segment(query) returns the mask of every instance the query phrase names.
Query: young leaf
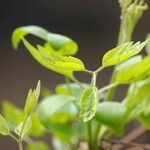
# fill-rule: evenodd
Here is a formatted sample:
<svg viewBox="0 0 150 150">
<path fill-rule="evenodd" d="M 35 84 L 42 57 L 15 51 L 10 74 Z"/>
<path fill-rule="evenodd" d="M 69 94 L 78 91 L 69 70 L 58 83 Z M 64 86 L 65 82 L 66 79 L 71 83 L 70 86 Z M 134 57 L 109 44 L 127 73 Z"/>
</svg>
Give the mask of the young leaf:
<svg viewBox="0 0 150 150">
<path fill-rule="evenodd" d="M 17 107 L 11 103 L 7 101 L 4 101 L 2 107 L 4 116 L 9 124 L 11 130 L 14 131 L 15 127 L 25 118 L 25 112 L 21 109 Z M 35 112 L 31 114 L 30 117 L 32 121 L 32 125 L 30 130 L 29 132 L 29 136 L 35 137 L 39 137 L 43 135 L 44 133 L 44 129 L 39 120 L 38 116 L 36 112 Z"/>
<path fill-rule="evenodd" d="M 10 134 L 10 130 L 8 124 L 3 116 L 0 114 L 0 134 L 6 136 Z"/>
<path fill-rule="evenodd" d="M 103 102 L 99 104 L 97 110 L 95 117 L 96 120 L 101 124 L 103 124 L 110 128 L 112 130 L 116 133 L 118 134 L 122 134 L 123 132 L 123 128 L 125 123 L 124 118 L 125 110 L 124 106 L 120 103 L 116 102 Z"/>
<path fill-rule="evenodd" d="M 97 90 L 97 88 L 96 87 L 92 88 L 94 87 L 88 87 L 90 88 L 85 88 L 81 96 L 80 103 L 81 110 L 80 111 L 80 116 L 83 117 L 83 121 L 85 122 L 90 120 L 91 119 L 95 116 L 95 113 L 97 109 L 97 104 L 98 106 L 99 100 Z"/>
<path fill-rule="evenodd" d="M 32 113 L 30 112 L 33 112 L 37 104 L 40 93 L 40 90 L 41 84 L 39 80 L 36 88 L 36 89 L 32 91 L 33 90 L 29 90 L 26 102 L 25 107 L 24 109 L 27 116 L 28 116 Z"/>
<path fill-rule="evenodd" d="M 127 96 L 124 101 L 124 105 L 126 109 L 126 116 L 127 120 L 131 120 L 135 118 L 142 113 L 147 114 L 150 112 L 149 105 L 150 107 L 149 97 L 150 99 L 150 79 L 148 79 L 134 83 L 130 86 L 128 91 Z"/>
<path fill-rule="evenodd" d="M 31 119 L 29 116 L 25 121 L 26 122 L 22 122 L 15 128 L 15 132 L 19 137 L 20 135 L 21 139 L 25 139 L 23 138 L 28 134 L 32 124 Z"/>
<path fill-rule="evenodd" d="M 14 48 L 17 49 L 19 44 L 24 37 L 29 34 L 36 36 L 48 42 L 48 43 L 51 47 L 51 50 L 57 52 L 62 55 L 72 55 L 76 53 L 78 49 L 77 43 L 71 39 L 65 36 L 53 33 L 51 33 L 44 29 L 38 26 L 22 26 L 24 27 L 20 27 L 16 29 L 15 29 L 12 35 L 12 43 Z"/>
<path fill-rule="evenodd" d="M 72 78 L 73 74 L 73 71 L 81 71 L 85 69 L 84 65 L 81 60 L 78 59 L 74 57 L 68 56 L 64 56 L 56 55 L 55 53 L 51 53 L 44 48 L 45 47 L 39 46 L 38 45 L 38 49 L 37 49 L 30 44 L 29 42 L 24 39 L 23 40 L 24 44 L 33 57 L 42 65 L 47 68 L 56 72 Z"/>
<path fill-rule="evenodd" d="M 146 41 L 141 43 L 139 42 L 138 42 L 133 45 L 133 42 L 129 42 L 121 45 L 109 51 L 103 56 L 102 63 L 104 67 L 106 67 L 115 65 L 119 64 L 124 61 L 137 54 L 142 50 L 148 41 L 146 39 Z"/>
<path fill-rule="evenodd" d="M 125 66 L 117 70 L 115 82 L 119 84 L 124 83 L 122 84 L 127 84 L 135 82 L 139 80 L 145 79 L 146 77 L 150 76 L 150 56 L 146 56 L 148 57 L 145 57 L 141 62 L 140 59 L 134 62 L 135 61 L 131 62 L 130 60 L 131 64 L 128 63 L 128 65 L 123 65 Z"/>
</svg>

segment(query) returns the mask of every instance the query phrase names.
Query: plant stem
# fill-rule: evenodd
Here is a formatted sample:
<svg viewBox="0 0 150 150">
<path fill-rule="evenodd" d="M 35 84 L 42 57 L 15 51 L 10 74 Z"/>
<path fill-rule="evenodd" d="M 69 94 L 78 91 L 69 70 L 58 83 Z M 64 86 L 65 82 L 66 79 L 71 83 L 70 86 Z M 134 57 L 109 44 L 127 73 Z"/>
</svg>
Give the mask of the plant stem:
<svg viewBox="0 0 150 150">
<path fill-rule="evenodd" d="M 106 67 L 102 66 L 96 70 L 95 73 L 96 74 L 97 74 L 105 68 Z"/>
<path fill-rule="evenodd" d="M 87 136 L 88 146 L 89 150 L 92 150 L 92 138 L 91 125 L 91 121 L 88 121 L 87 124 Z"/>
<path fill-rule="evenodd" d="M 114 83 L 115 84 L 111 84 L 104 87 L 99 90 L 98 93 L 99 94 L 103 92 L 116 86 L 118 85 Z"/>
<path fill-rule="evenodd" d="M 102 124 L 98 123 L 95 128 L 94 140 L 92 141 L 94 141 L 94 145 L 98 145 L 98 141 L 99 143 L 98 139 L 100 138 L 98 138 L 101 127 L 101 125 Z"/>
<path fill-rule="evenodd" d="M 84 88 L 80 82 L 81 81 L 78 81 L 74 76 L 70 78 L 73 82 L 77 83 L 81 88 L 81 89 L 85 89 Z"/>
<path fill-rule="evenodd" d="M 19 142 L 19 150 L 23 150 L 23 147 L 21 139 Z"/>
<path fill-rule="evenodd" d="M 86 69 L 82 71 L 85 72 L 91 75 L 93 74 L 93 71 Z"/>
<path fill-rule="evenodd" d="M 17 143 L 19 143 L 19 141 L 14 135 L 10 133 L 11 134 L 9 134 L 12 139 Z"/>
</svg>

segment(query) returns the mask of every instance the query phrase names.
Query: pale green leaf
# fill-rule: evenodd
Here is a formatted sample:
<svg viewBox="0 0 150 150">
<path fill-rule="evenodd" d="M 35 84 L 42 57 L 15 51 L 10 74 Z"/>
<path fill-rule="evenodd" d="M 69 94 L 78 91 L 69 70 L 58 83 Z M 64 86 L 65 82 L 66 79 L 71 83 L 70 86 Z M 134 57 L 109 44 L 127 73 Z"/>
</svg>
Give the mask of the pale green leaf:
<svg viewBox="0 0 150 150">
<path fill-rule="evenodd" d="M 83 119 L 84 122 L 91 120 L 95 115 L 96 109 L 97 111 L 97 106 L 99 102 L 98 94 L 97 92 L 97 88 L 95 87 L 88 87 L 90 88 L 85 88 L 81 96 L 80 103 L 81 110 L 80 111 L 80 115 Z"/>
<path fill-rule="evenodd" d="M 10 131 L 9 126 L 4 117 L 0 114 L 0 134 L 6 136 L 10 134 Z"/>
<path fill-rule="evenodd" d="M 78 59 L 74 57 L 68 56 L 61 56 L 54 53 L 51 53 L 47 51 L 48 50 L 41 46 L 38 46 L 38 49 L 37 49 L 30 44 L 29 42 L 24 39 L 23 40 L 24 44 L 33 57 L 42 65 L 47 68 L 61 74 L 65 75 L 69 77 L 72 77 L 73 75 L 73 71 L 81 71 L 85 69 L 84 65 L 81 60 Z"/>
<path fill-rule="evenodd" d="M 145 79 L 147 80 L 139 81 L 137 82 L 132 84 L 129 88 L 127 95 L 124 101 L 124 105 L 126 109 L 126 116 L 127 120 L 131 120 L 137 117 L 141 114 L 143 114 L 148 115 L 146 114 L 150 113 L 150 91 L 149 93 L 150 89 L 150 79 Z"/>
<path fill-rule="evenodd" d="M 3 110 L 3 112 L 4 116 L 9 124 L 11 130 L 14 131 L 15 127 L 23 120 L 25 116 L 25 112 L 21 109 L 17 108 L 16 106 L 11 103 L 7 101 L 4 101 L 2 106 Z M 36 113 L 37 112 L 35 112 L 31 114 L 30 117 L 32 121 L 32 125 L 30 130 L 29 132 L 29 136 L 38 137 L 42 136 L 44 133 L 44 129 L 40 122 L 38 117 Z"/>
<path fill-rule="evenodd" d="M 129 42 L 121 45 L 113 49 L 108 51 L 103 57 L 102 62 L 103 66 L 106 67 L 119 64 L 124 61 L 137 54 L 142 50 L 148 41 L 146 41 L 141 43 L 139 42 L 138 42 L 133 45 L 133 42 Z"/>
<path fill-rule="evenodd" d="M 31 112 L 33 112 L 34 111 L 37 104 L 39 98 L 41 85 L 40 81 L 39 80 L 36 88 L 36 89 L 32 91 L 33 90 L 29 90 L 26 102 L 25 107 L 24 109 L 27 116 L 31 114 Z"/>
<path fill-rule="evenodd" d="M 145 57 L 143 60 L 140 61 L 140 59 L 134 62 L 134 61 L 132 62 L 130 61 L 128 61 L 132 63 L 129 64 L 129 62 L 128 65 L 123 65 L 125 66 L 119 69 L 118 70 L 116 74 L 115 82 L 120 84 L 121 83 L 127 84 L 138 81 L 139 80 L 145 79 L 145 78 L 149 77 L 150 73 L 150 56 Z"/>
<path fill-rule="evenodd" d="M 67 95 L 53 95 L 46 98 L 39 104 L 39 106 L 37 110 L 41 121 L 41 122 L 45 128 L 53 134 L 53 136 L 58 138 L 62 140 L 63 141 L 68 142 L 72 141 L 75 142 L 75 138 L 78 138 L 77 133 L 82 133 L 80 132 L 82 131 L 77 131 L 78 125 L 77 118 L 78 120 L 78 110 L 75 104 L 74 103 L 76 99 L 75 97 Z M 79 129 L 81 130 L 81 128 Z"/>
<path fill-rule="evenodd" d="M 48 43 L 51 47 L 51 50 L 56 52 L 62 55 L 71 55 L 76 53 L 78 49 L 77 43 L 71 39 L 65 36 L 53 33 L 51 33 L 46 30 L 45 29 L 38 26 L 22 26 L 24 27 L 20 27 L 16 29 L 15 29 L 12 35 L 12 43 L 14 48 L 17 49 L 19 44 L 24 37 L 29 34 L 36 36 L 48 42 Z"/>
<path fill-rule="evenodd" d="M 32 124 L 31 118 L 29 117 L 24 121 L 26 122 L 22 122 L 15 128 L 15 132 L 19 137 L 20 135 L 21 139 L 25 139 L 23 138 L 28 135 L 30 129 Z"/>
<path fill-rule="evenodd" d="M 99 123 L 107 126 L 108 127 L 116 133 L 118 134 L 122 134 L 123 132 L 124 125 L 125 123 L 124 119 L 125 109 L 123 105 L 121 103 L 117 102 L 103 102 L 99 104 L 97 110 L 95 117 L 95 118 Z"/>
</svg>

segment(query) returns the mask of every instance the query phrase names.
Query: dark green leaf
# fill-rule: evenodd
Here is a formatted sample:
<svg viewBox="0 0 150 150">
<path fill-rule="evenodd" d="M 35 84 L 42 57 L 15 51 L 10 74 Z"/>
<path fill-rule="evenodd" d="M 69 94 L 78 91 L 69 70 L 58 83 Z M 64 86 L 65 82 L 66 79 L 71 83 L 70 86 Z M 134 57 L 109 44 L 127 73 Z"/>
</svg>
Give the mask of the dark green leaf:
<svg viewBox="0 0 150 150">
<path fill-rule="evenodd" d="M 96 120 L 102 124 L 106 125 L 108 127 L 116 133 L 118 134 L 122 134 L 123 132 L 124 125 L 125 123 L 124 118 L 125 110 L 124 106 L 120 103 L 116 102 L 103 102 L 99 104 L 97 110 L 95 117 Z"/>
</svg>

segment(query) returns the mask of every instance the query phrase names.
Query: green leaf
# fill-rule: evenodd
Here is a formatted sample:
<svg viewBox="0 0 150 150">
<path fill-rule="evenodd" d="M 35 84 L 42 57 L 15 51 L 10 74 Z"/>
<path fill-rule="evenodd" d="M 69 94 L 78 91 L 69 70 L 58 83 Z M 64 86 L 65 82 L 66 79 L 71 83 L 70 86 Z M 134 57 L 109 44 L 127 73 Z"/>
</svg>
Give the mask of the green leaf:
<svg viewBox="0 0 150 150">
<path fill-rule="evenodd" d="M 68 56 L 61 56 L 54 53 L 49 52 L 48 50 L 43 47 L 38 45 L 38 49 L 37 49 L 34 47 L 28 42 L 24 39 L 23 40 L 24 44 L 33 57 L 42 65 L 47 68 L 58 73 L 65 75 L 72 78 L 73 74 L 73 71 L 81 71 L 85 69 L 84 65 L 82 61 L 74 57 Z"/>
<path fill-rule="evenodd" d="M 95 117 L 96 120 L 100 123 L 105 125 L 115 132 L 115 133 L 120 134 L 124 133 L 123 132 L 125 122 L 124 119 L 125 110 L 124 106 L 120 103 L 116 102 L 103 102 L 99 104 L 97 110 Z"/>
<path fill-rule="evenodd" d="M 79 84 L 75 83 L 70 83 L 66 84 L 60 84 L 56 86 L 55 91 L 57 94 L 68 95 L 77 96 L 75 97 L 80 97 L 82 93 L 84 87 L 85 88 L 89 86 L 89 85 L 85 83 L 81 83 L 81 84 L 83 88 L 81 88 L 81 86 Z"/>
<path fill-rule="evenodd" d="M 130 64 L 128 63 L 128 65 L 123 65 L 125 66 L 119 69 L 118 70 L 116 74 L 116 76 L 115 83 L 119 84 L 122 83 L 127 84 L 135 82 L 139 80 L 141 80 L 147 78 L 150 74 L 150 56 L 146 56 L 148 57 L 145 57 L 141 62 L 140 59 L 135 61 L 134 63 L 134 61 L 136 58 L 132 61 L 132 60 L 128 62 L 131 62 Z"/>
<path fill-rule="evenodd" d="M 4 117 L 0 114 L 0 134 L 6 136 L 10 134 L 10 131 L 9 126 Z"/>
<path fill-rule="evenodd" d="M 143 113 L 138 117 L 138 121 L 147 128 L 150 128 L 150 114 L 147 114 L 147 115 Z"/>
<path fill-rule="evenodd" d="M 75 97 L 71 96 L 61 95 L 53 95 L 44 99 L 39 105 L 37 110 L 42 123 L 43 123 L 45 127 L 48 126 L 49 126 L 50 122 L 54 122 L 54 121 L 58 123 L 63 122 L 63 123 L 68 121 L 68 119 L 71 120 L 69 119 L 73 120 L 73 119 L 77 114 L 77 109 L 73 103 L 71 103 L 75 101 Z"/>
<path fill-rule="evenodd" d="M 31 119 L 29 116 L 25 121 L 20 123 L 15 129 L 15 133 L 19 136 L 22 138 L 20 139 L 24 139 L 24 137 L 28 135 L 30 129 L 32 124 Z"/>
<path fill-rule="evenodd" d="M 98 93 L 97 94 L 97 89 L 96 87 L 92 88 L 94 87 L 88 87 L 90 88 L 85 88 L 81 96 L 80 103 L 81 110 L 80 111 L 80 115 L 83 119 L 84 122 L 88 121 L 94 117 L 95 115 L 96 109 L 97 111 L 97 106 L 99 102 Z"/>
<path fill-rule="evenodd" d="M 149 56 L 150 54 L 150 33 L 149 33 L 146 38 L 147 39 L 149 40 L 147 44 L 146 45 L 146 51 Z"/>
<path fill-rule="evenodd" d="M 150 113 L 150 108 L 149 110 L 150 104 L 150 100 L 149 102 L 150 98 L 150 79 L 148 79 L 134 83 L 130 86 L 126 97 L 124 101 L 124 105 L 126 109 L 126 117 L 128 121 L 132 120 L 137 117 L 142 113 L 146 114 Z"/>
<path fill-rule="evenodd" d="M 130 58 L 127 60 L 116 66 L 115 68 L 117 72 L 125 69 L 131 66 L 132 65 L 133 65 L 141 61 L 142 59 L 142 55 L 138 55 L 136 56 L 132 56 L 134 57 Z"/>
<path fill-rule="evenodd" d="M 41 84 L 39 80 L 36 88 L 36 89 L 32 91 L 31 89 L 29 90 L 26 102 L 25 107 L 24 109 L 27 116 L 29 116 L 31 113 L 32 112 L 34 111 L 37 104 L 40 93 L 40 90 Z"/>
<path fill-rule="evenodd" d="M 48 42 L 49 45 L 52 51 L 59 53 L 57 54 L 66 55 L 72 55 L 76 53 L 78 49 L 77 43 L 71 39 L 65 36 L 53 33 L 51 33 L 44 29 L 38 26 L 22 26 L 24 27 L 20 27 L 15 30 L 14 31 L 12 35 L 12 43 L 14 48 L 17 49 L 19 44 L 24 37 L 29 34 L 36 36 Z"/>
<path fill-rule="evenodd" d="M 24 120 L 25 114 L 23 110 L 18 108 L 14 105 L 11 103 L 7 101 L 4 101 L 2 107 L 3 108 L 3 112 L 4 116 L 9 124 L 11 130 L 14 131 L 16 126 L 23 120 Z M 43 135 L 44 133 L 44 128 L 41 124 L 37 115 L 35 111 L 34 113 L 31 114 L 30 117 L 32 121 L 32 125 L 30 130 L 29 132 L 29 136 L 35 137 L 39 137 Z"/>
<path fill-rule="evenodd" d="M 106 67 L 119 64 L 124 61 L 137 54 L 142 50 L 148 41 L 146 39 L 146 41 L 141 43 L 139 42 L 138 42 L 133 45 L 133 42 L 129 42 L 121 45 L 113 49 L 108 51 L 103 57 L 102 62 L 103 66 Z"/>
<path fill-rule="evenodd" d="M 76 99 L 75 97 L 67 95 L 53 95 L 46 98 L 39 104 L 39 106 L 37 110 L 41 121 L 41 122 L 45 128 L 53 134 L 53 136 L 58 138 L 66 142 L 73 142 L 77 141 L 75 139 L 80 137 L 76 135 L 83 132 L 81 130 L 82 129 L 80 126 L 80 131 L 79 132 L 78 129 L 78 110 L 74 103 Z"/>
<path fill-rule="evenodd" d="M 31 144 L 33 143 L 27 145 L 27 150 L 49 150 L 49 148 L 47 144 L 48 143 L 42 142 L 34 142 L 36 143 Z"/>
</svg>

